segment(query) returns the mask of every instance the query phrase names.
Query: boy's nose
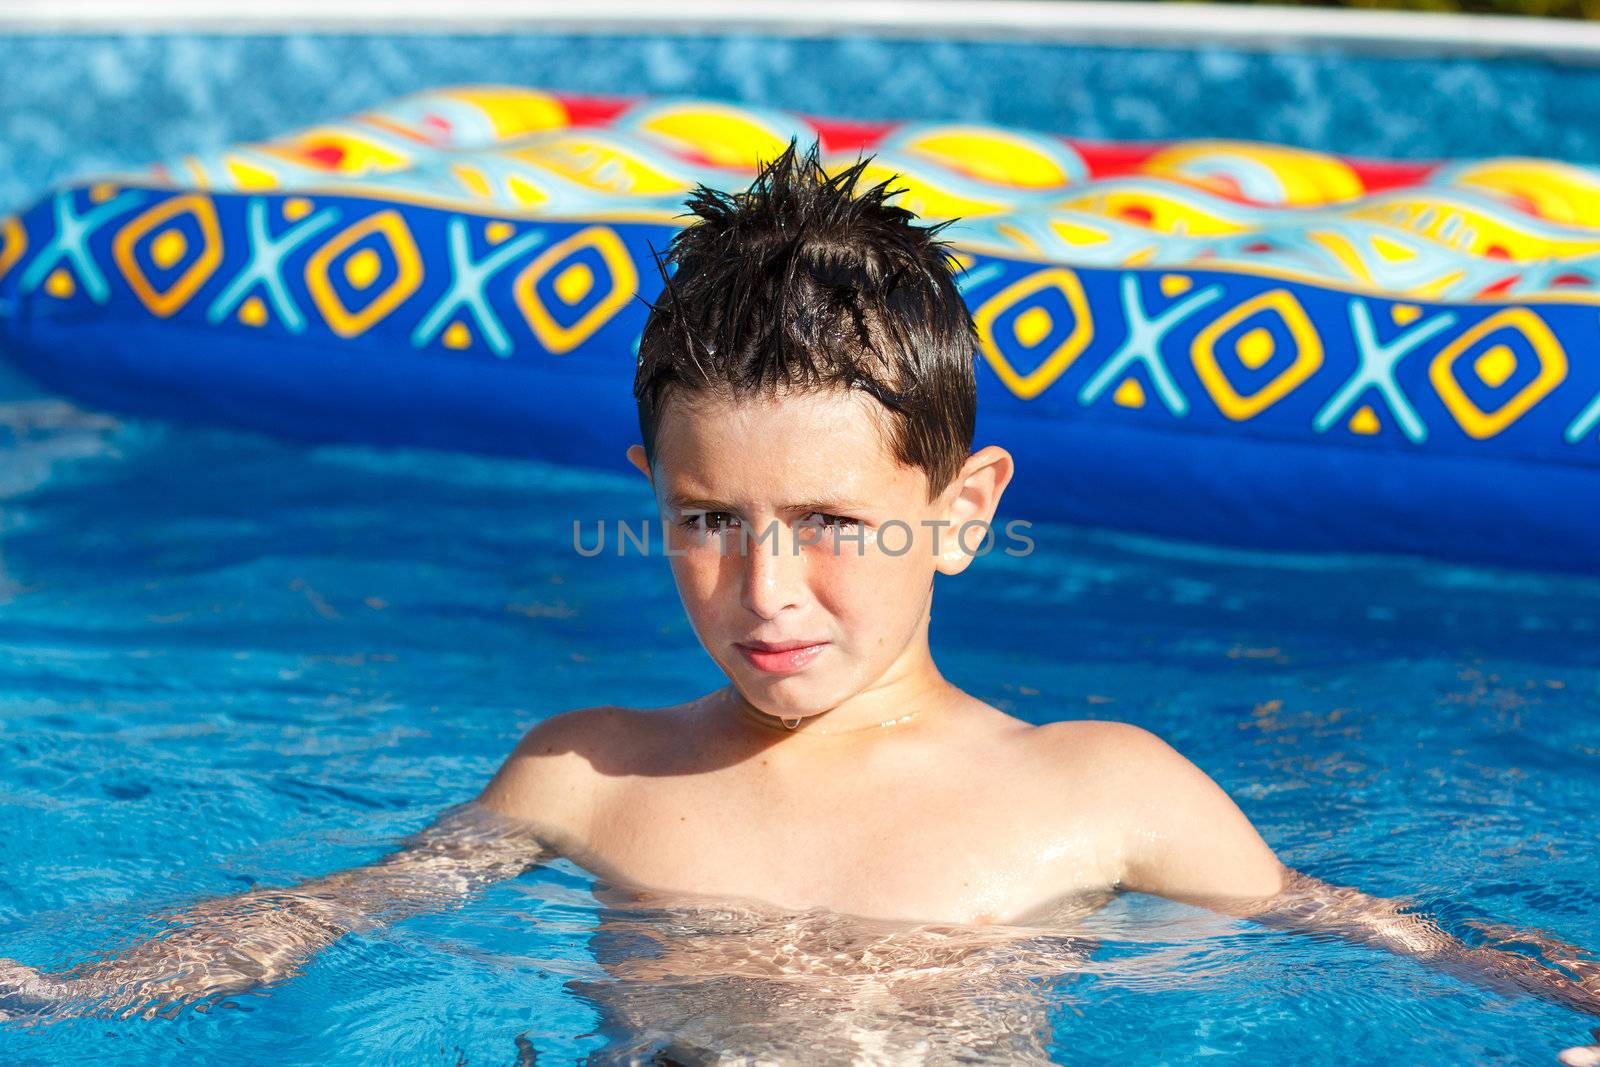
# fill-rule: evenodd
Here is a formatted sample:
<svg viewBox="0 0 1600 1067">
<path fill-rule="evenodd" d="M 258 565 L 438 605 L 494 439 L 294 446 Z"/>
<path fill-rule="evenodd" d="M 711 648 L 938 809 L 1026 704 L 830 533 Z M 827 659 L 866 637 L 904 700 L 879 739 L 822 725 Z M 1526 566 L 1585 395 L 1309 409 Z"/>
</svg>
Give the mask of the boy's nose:
<svg viewBox="0 0 1600 1067">
<path fill-rule="evenodd" d="M 797 552 L 796 532 L 780 521 L 761 531 L 765 537 L 750 536 L 744 550 L 742 604 L 763 619 L 772 619 L 785 608 L 797 606 L 804 597 L 806 558 L 802 547 Z"/>
</svg>

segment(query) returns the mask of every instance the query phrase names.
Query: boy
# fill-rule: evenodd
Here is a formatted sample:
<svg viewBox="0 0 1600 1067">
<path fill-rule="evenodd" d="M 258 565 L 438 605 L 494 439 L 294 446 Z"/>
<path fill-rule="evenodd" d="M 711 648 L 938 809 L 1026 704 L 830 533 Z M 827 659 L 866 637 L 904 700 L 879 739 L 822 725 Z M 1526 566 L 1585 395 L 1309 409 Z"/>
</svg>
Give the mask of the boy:
<svg viewBox="0 0 1600 1067">
<path fill-rule="evenodd" d="M 113 1005 L 213 994 L 283 976 L 346 930 L 445 902 L 557 852 L 613 883 L 662 892 L 757 899 L 785 909 L 819 908 L 869 919 L 1017 925 L 1039 922 L 1073 901 L 1124 889 L 1152 893 L 1266 921 L 1316 927 L 1437 962 L 1492 983 L 1530 989 L 1600 1015 L 1600 969 L 1560 945 L 1550 950 L 1580 981 L 1513 953 L 1467 946 L 1398 906 L 1287 871 L 1231 799 L 1201 771 L 1149 732 L 1096 720 L 1030 726 L 964 693 L 939 675 L 927 642 L 934 582 L 968 567 L 1012 475 L 1012 457 L 995 445 L 973 451 L 976 337 L 937 231 L 888 203 L 887 182 L 856 196 L 864 161 L 832 177 L 793 144 L 742 195 L 698 189 L 688 203 L 700 220 L 673 238 L 667 275 L 641 339 L 635 389 L 643 441 L 627 453 L 656 496 L 683 605 L 701 643 L 731 684 L 685 705 L 652 709 L 597 707 L 558 714 L 534 725 L 474 802 L 449 812 L 402 851 L 368 867 L 200 906 L 180 933 L 60 977 L 12 967 L 14 997 L 55 1002 L 80 994 Z M 1564 1052 L 1567 1063 L 1600 1062 L 1598 1047 Z"/>
</svg>

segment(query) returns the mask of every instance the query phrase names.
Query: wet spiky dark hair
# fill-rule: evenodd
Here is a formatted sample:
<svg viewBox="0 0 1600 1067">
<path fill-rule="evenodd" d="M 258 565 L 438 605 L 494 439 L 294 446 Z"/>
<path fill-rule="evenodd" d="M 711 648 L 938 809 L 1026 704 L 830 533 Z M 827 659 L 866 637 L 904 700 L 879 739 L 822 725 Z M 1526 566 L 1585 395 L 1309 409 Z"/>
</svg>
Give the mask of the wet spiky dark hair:
<svg viewBox="0 0 1600 1067">
<path fill-rule="evenodd" d="M 970 312 L 953 279 L 954 259 L 937 235 L 950 221 L 920 227 L 913 212 L 888 204 L 890 178 L 856 197 L 855 187 L 872 156 L 830 176 L 822 170 L 815 141 L 801 155 L 794 141 L 760 172 L 747 191 L 731 195 L 699 184 L 685 203 L 698 220 L 677 233 L 657 261 L 664 289 L 654 302 L 641 339 L 634 389 L 645 453 L 653 465 L 660 415 L 670 389 L 735 397 L 778 387 L 863 389 L 888 409 L 887 440 L 898 461 L 927 473 L 930 501 L 949 484 L 971 451 L 976 410 L 974 359 L 977 343 Z"/>
</svg>

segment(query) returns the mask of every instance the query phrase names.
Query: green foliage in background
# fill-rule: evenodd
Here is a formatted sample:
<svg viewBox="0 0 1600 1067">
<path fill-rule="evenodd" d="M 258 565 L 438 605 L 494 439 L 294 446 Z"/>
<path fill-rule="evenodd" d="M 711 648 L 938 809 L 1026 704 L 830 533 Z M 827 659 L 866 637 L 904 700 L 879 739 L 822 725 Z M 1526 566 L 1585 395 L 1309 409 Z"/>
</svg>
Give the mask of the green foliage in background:
<svg viewBox="0 0 1600 1067">
<path fill-rule="evenodd" d="M 1344 7 L 1377 10 L 1398 10 L 1515 15 L 1585 19 L 1600 19 L 1600 0 L 1260 0 L 1262 2 L 1291 6 Z M 1232 3 L 1249 3 L 1253 0 L 1223 0 Z"/>
</svg>

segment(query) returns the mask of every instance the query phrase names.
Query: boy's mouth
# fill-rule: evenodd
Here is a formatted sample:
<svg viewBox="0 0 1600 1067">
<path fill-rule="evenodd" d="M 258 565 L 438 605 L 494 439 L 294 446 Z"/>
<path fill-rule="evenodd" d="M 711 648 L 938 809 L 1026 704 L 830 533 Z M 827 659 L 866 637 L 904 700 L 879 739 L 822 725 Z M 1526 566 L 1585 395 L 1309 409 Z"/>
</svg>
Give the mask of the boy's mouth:
<svg viewBox="0 0 1600 1067">
<path fill-rule="evenodd" d="M 789 674 L 801 670 L 816 658 L 827 646 L 828 642 L 813 642 L 801 640 L 779 642 L 750 641 L 735 643 L 738 649 L 752 665 L 763 672 L 775 674 Z"/>
</svg>

